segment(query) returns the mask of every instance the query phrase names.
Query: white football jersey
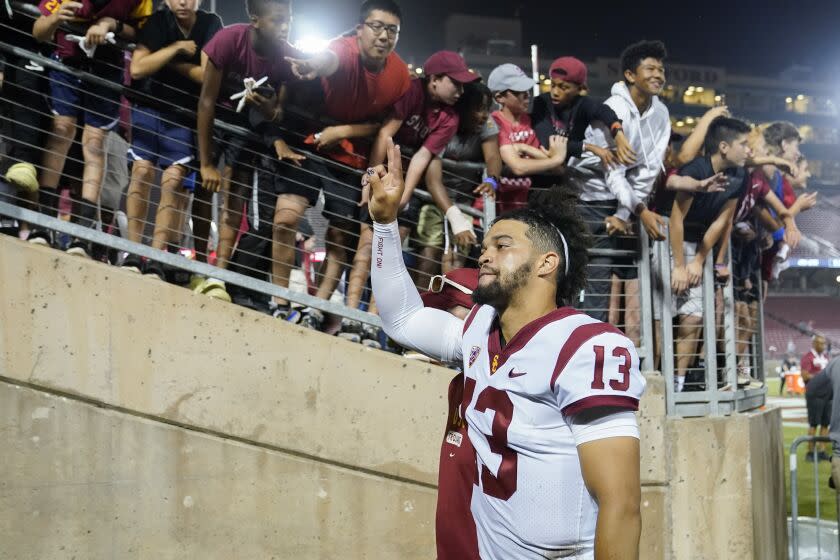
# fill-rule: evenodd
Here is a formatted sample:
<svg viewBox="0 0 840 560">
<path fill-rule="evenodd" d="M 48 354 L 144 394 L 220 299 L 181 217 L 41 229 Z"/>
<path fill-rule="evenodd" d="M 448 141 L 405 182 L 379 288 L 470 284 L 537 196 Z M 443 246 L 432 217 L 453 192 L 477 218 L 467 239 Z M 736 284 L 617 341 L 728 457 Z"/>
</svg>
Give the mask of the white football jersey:
<svg viewBox="0 0 840 560">
<path fill-rule="evenodd" d="M 496 310 L 489 306 L 475 307 L 464 324 L 463 349 L 465 379 L 464 402 L 469 438 L 475 449 L 477 466 L 471 502 L 482 560 L 508 559 L 592 558 L 598 507 L 583 482 L 575 441 L 568 422 L 573 415 L 598 406 L 636 411 L 646 383 L 639 370 L 639 359 L 633 343 L 618 329 L 570 308 L 561 308 L 527 325 L 502 348 Z"/>
</svg>

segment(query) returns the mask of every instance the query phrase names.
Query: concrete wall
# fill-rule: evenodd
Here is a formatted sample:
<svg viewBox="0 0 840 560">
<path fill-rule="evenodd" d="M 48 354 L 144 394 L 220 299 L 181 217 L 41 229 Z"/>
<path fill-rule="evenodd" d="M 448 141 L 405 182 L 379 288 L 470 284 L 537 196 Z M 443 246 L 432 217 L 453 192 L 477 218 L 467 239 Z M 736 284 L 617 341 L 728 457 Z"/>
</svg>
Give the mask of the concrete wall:
<svg viewBox="0 0 840 560">
<path fill-rule="evenodd" d="M 11 541 L 22 558 L 161 558 L 175 550 L 182 557 L 208 557 L 345 558 L 433 558 L 434 489 L 439 445 L 446 414 L 445 390 L 453 373 L 312 332 L 114 268 L 0 237 L 0 378 L 0 447 L 14 452 L 0 458 L 0 468 L 15 475 L 0 483 L 0 548 Z M 694 537 L 715 552 L 736 525 L 704 523 L 739 495 L 746 505 L 739 510 L 752 525 L 738 550 L 752 553 L 753 536 L 769 526 L 768 518 L 753 514 L 751 507 L 762 499 L 756 480 L 782 474 L 774 463 L 755 470 L 756 459 L 776 445 L 778 414 L 721 420 L 714 437 L 694 439 L 665 415 L 662 379 L 652 375 L 641 409 L 643 502 L 642 559 L 702 558 L 683 554 L 685 541 L 675 536 L 695 523 L 713 533 Z M 705 454 L 715 452 L 726 457 L 721 471 L 741 469 L 724 493 L 714 494 Z M 691 496 L 704 496 L 705 510 L 689 507 Z M 715 437 L 746 431 L 736 442 Z M 243 552 L 232 556 L 224 552 L 238 546 Z M 762 504 L 765 509 L 777 503 L 768 497 Z"/>
</svg>

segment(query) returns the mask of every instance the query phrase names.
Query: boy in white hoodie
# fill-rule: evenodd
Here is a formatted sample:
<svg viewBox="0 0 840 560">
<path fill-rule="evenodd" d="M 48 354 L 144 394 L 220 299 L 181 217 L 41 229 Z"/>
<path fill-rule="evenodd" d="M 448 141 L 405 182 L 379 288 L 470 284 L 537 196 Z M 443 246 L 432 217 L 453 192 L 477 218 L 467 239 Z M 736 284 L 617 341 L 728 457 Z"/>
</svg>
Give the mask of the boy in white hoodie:
<svg viewBox="0 0 840 560">
<path fill-rule="evenodd" d="M 637 157 L 636 163 L 631 165 L 616 165 L 605 170 L 599 157 L 585 152 L 581 158 L 572 158 L 568 163 L 570 183 L 580 192 L 579 209 L 590 230 L 596 249 L 626 249 L 628 240 L 617 237 L 630 233 L 630 217 L 635 215 L 653 239 L 664 239 L 662 218 L 647 208 L 646 201 L 661 170 L 671 131 L 668 109 L 657 99 L 665 84 L 664 60 L 667 53 L 661 41 L 641 41 L 626 48 L 621 57 L 623 80 L 612 87 L 611 96 L 605 103 L 613 109 L 621 121 L 624 133 Z M 638 282 L 634 259 L 599 256 L 592 256 L 590 260 L 589 279 L 581 307 L 593 317 L 603 321 L 608 320 L 611 283 L 613 274 L 626 282 L 626 294 L 638 293 Z M 596 123 L 587 129 L 585 142 L 612 149 L 612 138 L 608 130 Z M 638 302 L 628 302 L 636 311 L 628 311 L 625 322 L 632 324 L 631 314 L 638 316 Z"/>
</svg>

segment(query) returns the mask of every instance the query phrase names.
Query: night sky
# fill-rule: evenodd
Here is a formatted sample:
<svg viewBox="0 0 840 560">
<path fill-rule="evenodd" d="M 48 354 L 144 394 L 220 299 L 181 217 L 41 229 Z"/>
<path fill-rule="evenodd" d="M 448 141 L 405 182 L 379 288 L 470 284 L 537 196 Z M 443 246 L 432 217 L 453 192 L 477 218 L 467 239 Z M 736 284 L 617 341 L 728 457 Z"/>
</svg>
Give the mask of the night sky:
<svg viewBox="0 0 840 560">
<path fill-rule="evenodd" d="M 504 17 L 521 16 L 525 42 L 539 44 L 545 56 L 568 54 L 590 59 L 600 56 L 617 56 L 625 45 L 641 38 L 658 38 L 664 40 L 674 62 L 724 67 L 731 71 L 770 76 L 793 64 L 813 66 L 821 82 L 840 78 L 840 34 L 840 0 L 801 0 L 797 2 L 759 2 L 754 0 L 661 2 L 536 1 L 462 0 L 401 0 L 404 16 L 398 51 L 408 61 L 421 62 L 429 54 L 443 47 L 443 22 L 448 14 L 458 12 Z M 328 38 L 354 25 L 358 3 L 354 0 L 299 0 L 294 4 L 295 16 L 293 37 L 314 33 Z M 227 24 L 244 17 L 244 4 L 234 0 L 218 0 L 219 10 Z"/>
</svg>

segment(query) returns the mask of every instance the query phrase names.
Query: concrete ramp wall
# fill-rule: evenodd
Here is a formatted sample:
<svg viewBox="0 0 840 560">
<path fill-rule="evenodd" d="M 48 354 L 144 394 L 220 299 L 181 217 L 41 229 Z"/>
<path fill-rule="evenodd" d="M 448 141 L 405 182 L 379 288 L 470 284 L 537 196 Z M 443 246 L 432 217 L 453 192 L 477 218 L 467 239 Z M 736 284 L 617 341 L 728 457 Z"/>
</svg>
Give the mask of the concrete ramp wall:
<svg viewBox="0 0 840 560">
<path fill-rule="evenodd" d="M 439 447 L 446 417 L 446 390 L 453 372 L 400 358 L 281 322 L 144 277 L 0 236 L 0 473 L 0 559 L 110 559 L 119 558 L 434 559 L 434 517 Z M 776 463 L 764 460 L 781 449 L 778 411 L 731 419 L 667 420 L 661 378 L 653 374 L 641 408 L 643 501 L 642 559 L 753 558 L 782 558 L 783 545 L 767 535 L 784 534 L 783 493 L 761 494 L 762 485 L 778 484 Z M 724 452 L 714 460 L 704 463 L 704 454 Z"/>
</svg>

